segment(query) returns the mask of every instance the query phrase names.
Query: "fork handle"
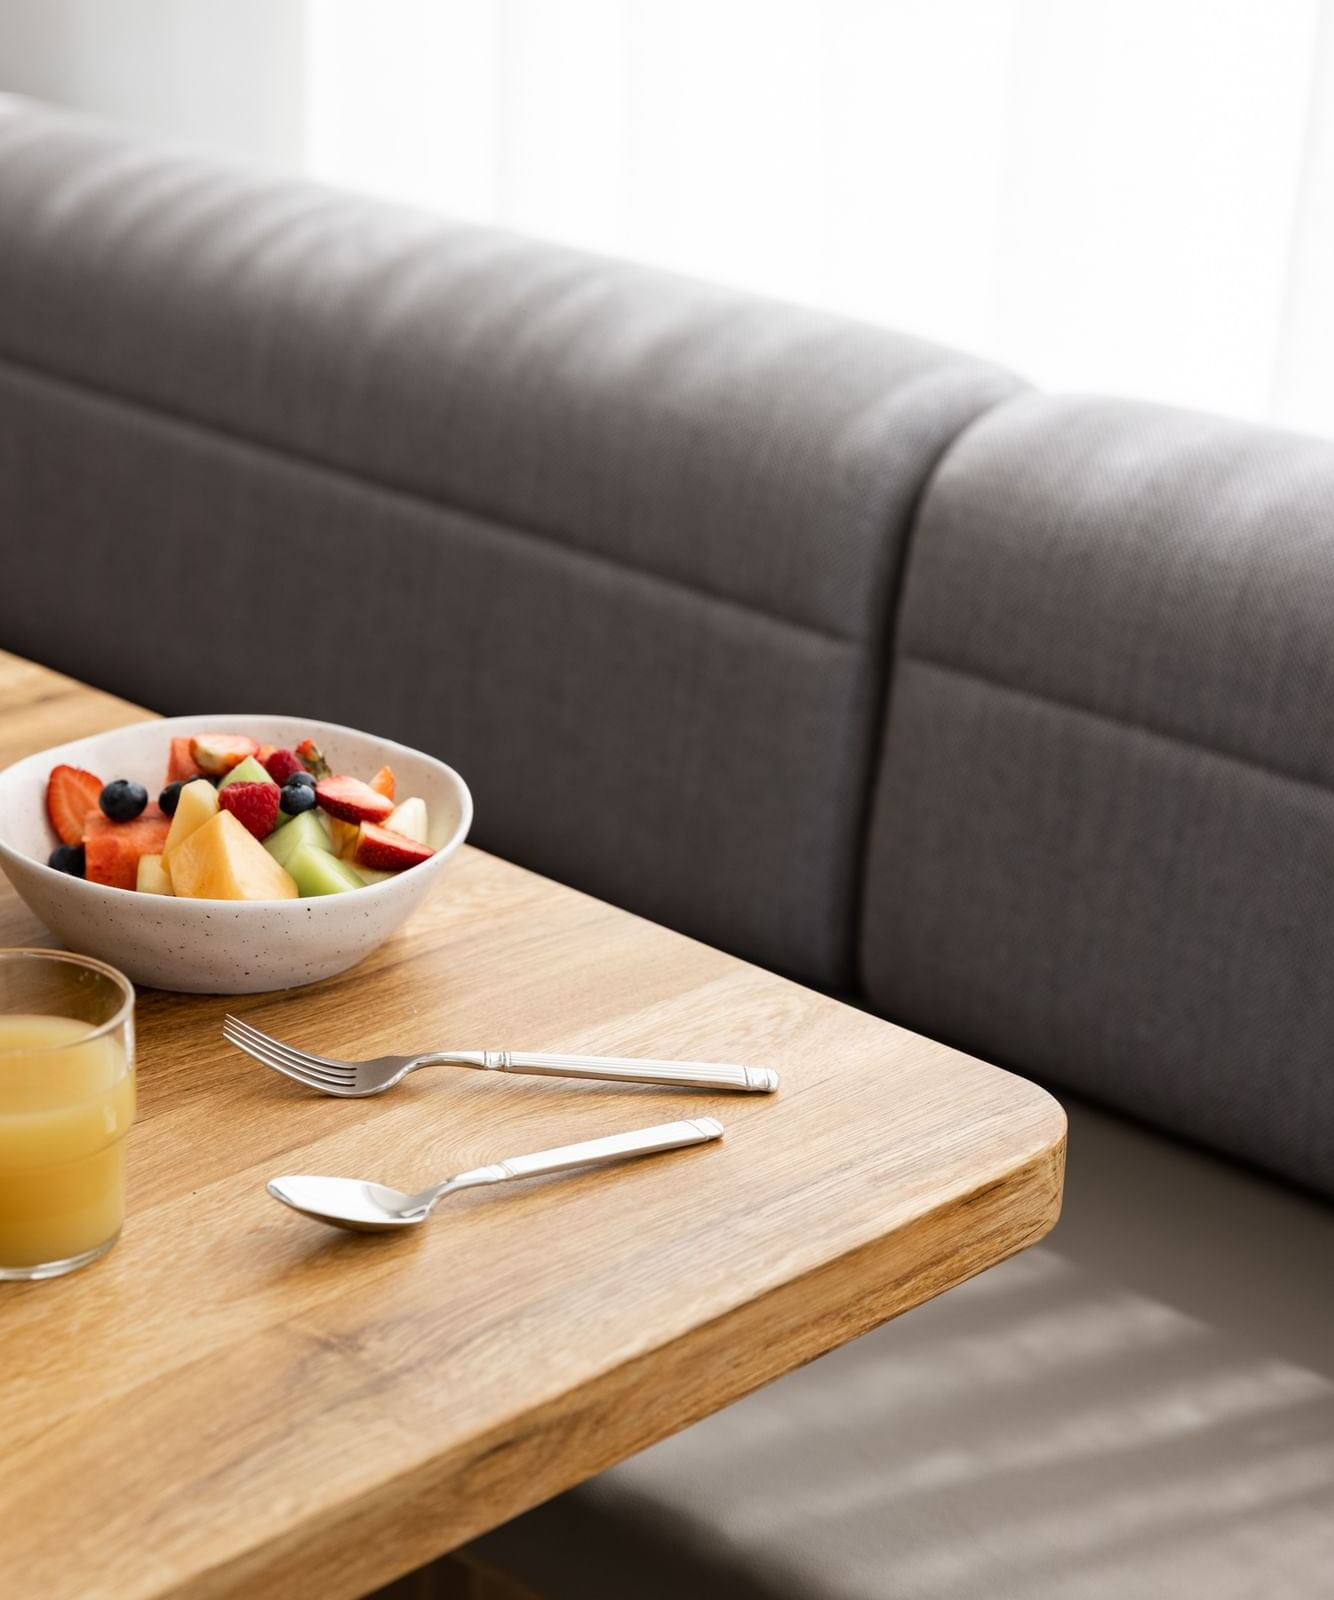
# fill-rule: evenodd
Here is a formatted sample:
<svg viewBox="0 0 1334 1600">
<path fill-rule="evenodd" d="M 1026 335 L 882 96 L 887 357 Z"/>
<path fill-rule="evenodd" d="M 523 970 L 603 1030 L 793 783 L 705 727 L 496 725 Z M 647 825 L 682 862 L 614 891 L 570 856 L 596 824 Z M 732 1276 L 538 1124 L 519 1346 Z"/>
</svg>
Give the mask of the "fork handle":
<svg viewBox="0 0 1334 1600">
<path fill-rule="evenodd" d="M 773 1092 L 779 1087 L 779 1075 L 774 1069 L 715 1063 L 509 1051 L 443 1052 L 422 1061 L 444 1061 L 508 1073 L 747 1092 Z"/>
<path fill-rule="evenodd" d="M 721 1138 L 724 1126 L 714 1118 L 703 1117 L 669 1123 L 505 1159 L 491 1165 L 458 1174 L 440 1186 L 435 1198 L 446 1192 L 462 1188 L 554 1173 L 574 1168 L 600 1165 L 703 1143 Z"/>
</svg>

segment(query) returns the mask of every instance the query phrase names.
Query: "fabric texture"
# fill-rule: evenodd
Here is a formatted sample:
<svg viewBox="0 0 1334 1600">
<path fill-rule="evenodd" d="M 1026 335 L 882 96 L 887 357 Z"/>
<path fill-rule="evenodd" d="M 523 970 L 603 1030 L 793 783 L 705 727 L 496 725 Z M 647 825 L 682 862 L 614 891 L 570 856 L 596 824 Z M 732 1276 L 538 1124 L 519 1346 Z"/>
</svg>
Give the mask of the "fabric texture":
<svg viewBox="0 0 1334 1600">
<path fill-rule="evenodd" d="M 1019 382 L 985 363 L 840 319 L 216 164 L 11 100 L 0 113 L 0 516 L 14 550 L 0 604 L 0 641 L 166 712 L 272 705 L 347 721 L 448 756 L 475 788 L 478 843 L 771 966 L 829 985 L 851 980 L 859 851 L 882 691 L 886 629 L 905 531 L 926 479 L 949 440 Z"/>
<path fill-rule="evenodd" d="M 946 458 L 923 504 L 906 582 L 867 868 L 862 977 L 873 1004 L 897 1020 L 1334 1194 L 1334 633 L 1334 445 L 1132 403 L 1023 396 L 981 420 Z"/>
<path fill-rule="evenodd" d="M 1066 1214 L 1050 1240 L 491 1533 L 469 1547 L 549 1600 L 937 1600 L 1256 1600 L 1326 1600 L 1334 1558 L 1328 1487 L 1334 1478 L 1334 1283 L 1325 1267 L 1334 1248 L 1334 1216 L 1325 1206 L 1078 1105 L 1072 1106 Z"/>
</svg>

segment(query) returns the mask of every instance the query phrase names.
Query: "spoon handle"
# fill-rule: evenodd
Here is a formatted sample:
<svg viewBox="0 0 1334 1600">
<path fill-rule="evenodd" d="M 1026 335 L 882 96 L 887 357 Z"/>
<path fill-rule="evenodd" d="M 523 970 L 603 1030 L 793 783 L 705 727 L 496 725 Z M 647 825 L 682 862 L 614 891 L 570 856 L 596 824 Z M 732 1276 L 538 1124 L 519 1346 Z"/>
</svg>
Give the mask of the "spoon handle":
<svg viewBox="0 0 1334 1600">
<path fill-rule="evenodd" d="M 608 1164 L 632 1157 L 654 1154 L 718 1139 L 723 1135 L 723 1125 L 712 1117 L 674 1122 L 504 1159 L 494 1164 L 459 1174 L 440 1187 L 442 1191 L 554 1173 L 578 1167 Z"/>
</svg>

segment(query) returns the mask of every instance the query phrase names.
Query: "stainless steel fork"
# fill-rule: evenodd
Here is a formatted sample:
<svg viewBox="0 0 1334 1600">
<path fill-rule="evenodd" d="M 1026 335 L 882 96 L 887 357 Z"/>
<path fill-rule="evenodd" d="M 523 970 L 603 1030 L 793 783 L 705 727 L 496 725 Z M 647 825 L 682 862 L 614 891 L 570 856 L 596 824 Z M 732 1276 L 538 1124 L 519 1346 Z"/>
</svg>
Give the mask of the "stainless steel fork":
<svg viewBox="0 0 1334 1600">
<path fill-rule="evenodd" d="M 230 1014 L 224 1019 L 224 1035 L 229 1041 L 265 1065 L 313 1089 L 338 1097 L 364 1097 L 385 1092 L 418 1067 L 443 1064 L 508 1073 L 748 1092 L 773 1092 L 779 1087 L 779 1075 L 772 1069 L 726 1064 L 508 1051 L 445 1051 L 351 1061 L 322 1057 L 283 1043 Z"/>
</svg>

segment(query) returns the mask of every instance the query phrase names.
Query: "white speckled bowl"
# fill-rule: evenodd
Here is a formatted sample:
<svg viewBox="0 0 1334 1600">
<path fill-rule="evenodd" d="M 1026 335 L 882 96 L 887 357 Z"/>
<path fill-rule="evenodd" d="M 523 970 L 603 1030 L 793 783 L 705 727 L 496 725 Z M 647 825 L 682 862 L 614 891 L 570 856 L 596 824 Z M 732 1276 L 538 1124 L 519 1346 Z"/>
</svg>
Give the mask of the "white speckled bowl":
<svg viewBox="0 0 1334 1600">
<path fill-rule="evenodd" d="M 234 994 L 297 986 L 338 973 L 364 958 L 402 925 L 436 885 L 445 866 L 468 833 L 472 818 L 472 798 L 462 778 L 448 765 L 407 747 L 342 726 L 293 717 L 245 714 L 208 714 L 140 723 L 41 751 L 0 772 L 0 865 L 26 903 L 53 933 L 73 949 L 102 958 L 141 984 L 177 991 Z M 156 897 L 94 884 L 53 870 L 45 864 L 57 841 L 46 816 L 45 793 L 48 773 L 59 762 L 85 768 L 108 782 L 120 776 L 141 781 L 155 798 L 167 765 L 171 737 L 208 731 L 247 733 L 261 742 L 289 748 L 308 735 L 322 748 L 334 770 L 367 778 L 386 762 L 395 770 L 400 798 L 418 794 L 428 803 L 435 854 L 429 861 L 376 885 L 342 894 L 289 901 L 243 902 Z"/>
</svg>

